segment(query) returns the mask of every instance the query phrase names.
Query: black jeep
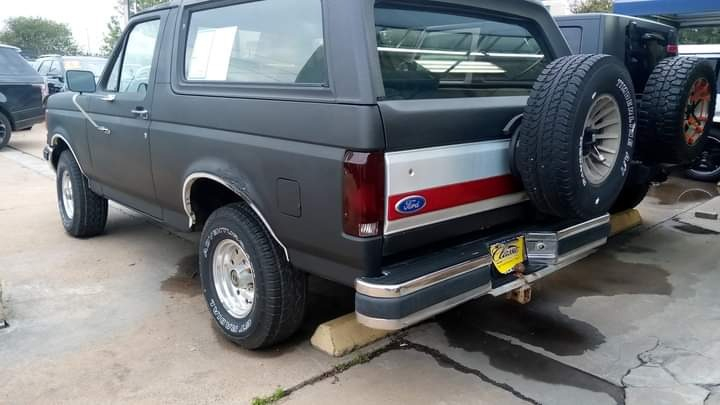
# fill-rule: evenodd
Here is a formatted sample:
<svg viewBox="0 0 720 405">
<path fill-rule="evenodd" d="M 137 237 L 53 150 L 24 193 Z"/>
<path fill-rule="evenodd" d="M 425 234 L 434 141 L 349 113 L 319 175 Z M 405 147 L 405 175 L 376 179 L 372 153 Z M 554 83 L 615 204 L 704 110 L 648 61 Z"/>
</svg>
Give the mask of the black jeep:
<svg viewBox="0 0 720 405">
<path fill-rule="evenodd" d="M 519 300 L 527 300 L 530 283 L 590 254 L 606 242 L 610 228 L 608 215 L 623 187 L 635 155 L 637 112 L 633 80 L 620 59 L 606 55 L 572 55 L 560 30 L 546 10 L 535 1 L 473 0 L 408 1 L 286 0 L 230 1 L 184 0 L 135 15 L 97 85 L 91 72 L 68 71 L 67 84 L 71 92 L 54 95 L 48 105 L 48 145 L 44 154 L 56 170 L 59 212 L 65 229 L 73 236 L 88 237 L 104 232 L 109 198 L 178 228 L 203 231 L 199 246 L 201 285 L 214 320 L 228 338 L 248 348 L 264 347 L 286 338 L 297 329 L 305 313 L 307 273 L 355 287 L 357 320 L 374 328 L 399 329 L 482 295 L 515 292 Z"/>
<path fill-rule="evenodd" d="M 693 167 L 687 171 L 693 177 L 702 178 L 708 174 L 699 172 L 696 167 L 708 164 L 717 141 L 717 135 L 713 135 L 713 117 L 715 113 L 715 93 L 717 86 L 716 74 L 720 67 L 711 59 L 700 57 L 673 58 L 679 54 L 678 32 L 675 27 L 646 19 L 614 14 L 581 14 L 555 17 L 574 54 L 599 53 L 609 54 L 623 60 L 631 75 L 639 102 L 641 126 L 638 141 L 646 143 L 637 148 L 630 177 L 614 209 L 620 210 L 637 205 L 647 193 L 651 182 L 664 180 L 671 169 Z"/>
</svg>

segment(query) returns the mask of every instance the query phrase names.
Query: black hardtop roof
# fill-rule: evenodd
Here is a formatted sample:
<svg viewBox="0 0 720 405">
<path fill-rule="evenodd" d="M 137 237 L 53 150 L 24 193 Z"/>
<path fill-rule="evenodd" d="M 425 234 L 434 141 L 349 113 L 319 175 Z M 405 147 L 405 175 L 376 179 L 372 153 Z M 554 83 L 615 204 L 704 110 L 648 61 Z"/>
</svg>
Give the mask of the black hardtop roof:
<svg viewBox="0 0 720 405">
<path fill-rule="evenodd" d="M 169 1 L 147 8 L 132 16 L 134 17 L 159 10 L 178 7 L 182 5 L 188 5 L 200 3 L 208 3 L 217 0 L 169 0 Z M 482 0 L 473 0 L 461 2 L 450 0 L 436 0 L 436 2 L 443 3 L 472 3 L 473 6 L 482 7 L 485 2 Z M 522 3 L 530 3 L 545 9 L 540 0 L 508 0 L 517 4 Z M 368 1 L 376 1 L 374 0 L 365 0 Z"/>
</svg>

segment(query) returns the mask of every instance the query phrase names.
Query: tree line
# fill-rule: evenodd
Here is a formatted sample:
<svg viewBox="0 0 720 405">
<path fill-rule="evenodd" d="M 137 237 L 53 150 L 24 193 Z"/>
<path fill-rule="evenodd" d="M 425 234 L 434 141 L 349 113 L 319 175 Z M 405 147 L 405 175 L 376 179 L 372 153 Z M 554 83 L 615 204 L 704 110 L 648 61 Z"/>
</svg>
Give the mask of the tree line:
<svg viewBox="0 0 720 405">
<path fill-rule="evenodd" d="M 34 58 L 44 54 L 77 55 L 83 54 L 74 38 L 71 29 L 67 24 L 40 17 L 26 17 L 22 16 L 9 18 L 5 20 L 4 28 L 0 31 L 0 43 L 21 48 L 24 55 Z M 111 17 L 104 35 L 100 53 L 105 56 L 109 55 L 121 35 L 125 16 L 129 10 L 131 15 L 148 8 L 164 2 L 167 0 L 118 0 L 115 8 L 116 14 Z"/>
</svg>

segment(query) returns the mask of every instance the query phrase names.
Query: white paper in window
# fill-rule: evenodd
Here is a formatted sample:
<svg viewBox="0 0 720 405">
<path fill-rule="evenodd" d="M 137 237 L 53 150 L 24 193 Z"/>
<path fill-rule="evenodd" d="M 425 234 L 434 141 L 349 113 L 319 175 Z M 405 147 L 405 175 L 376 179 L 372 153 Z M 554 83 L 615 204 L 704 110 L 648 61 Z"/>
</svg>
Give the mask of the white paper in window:
<svg viewBox="0 0 720 405">
<path fill-rule="evenodd" d="M 204 29 L 198 30 L 194 44 L 187 75 L 189 80 L 218 80 L 222 81 L 227 80 L 229 65 L 236 33 L 238 27 L 233 26 L 229 27 Z"/>
</svg>

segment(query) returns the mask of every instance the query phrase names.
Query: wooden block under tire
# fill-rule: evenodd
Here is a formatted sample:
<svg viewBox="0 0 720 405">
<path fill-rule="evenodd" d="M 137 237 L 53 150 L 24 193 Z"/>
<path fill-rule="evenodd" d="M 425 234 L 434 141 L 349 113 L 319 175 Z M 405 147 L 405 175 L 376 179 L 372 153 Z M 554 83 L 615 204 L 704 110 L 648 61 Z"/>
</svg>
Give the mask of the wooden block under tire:
<svg viewBox="0 0 720 405">
<path fill-rule="evenodd" d="M 357 322 L 354 312 L 326 322 L 318 326 L 311 339 L 311 344 L 316 348 L 328 354 L 336 357 L 340 357 L 354 350 L 374 342 L 392 333 L 392 331 L 378 330 L 369 328 Z"/>
<path fill-rule="evenodd" d="M 642 224 L 642 219 L 638 210 L 636 209 L 630 209 L 625 211 L 611 215 L 610 221 L 611 225 L 611 229 L 610 236 L 614 236 L 622 232 L 626 231 L 630 229 L 638 226 Z"/>
</svg>

